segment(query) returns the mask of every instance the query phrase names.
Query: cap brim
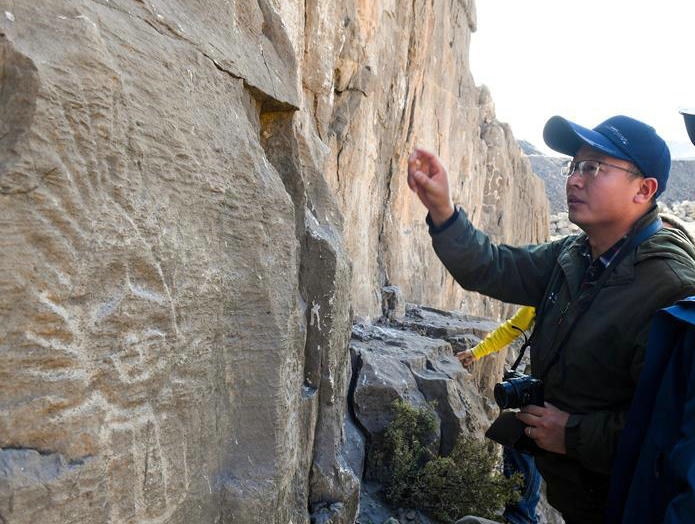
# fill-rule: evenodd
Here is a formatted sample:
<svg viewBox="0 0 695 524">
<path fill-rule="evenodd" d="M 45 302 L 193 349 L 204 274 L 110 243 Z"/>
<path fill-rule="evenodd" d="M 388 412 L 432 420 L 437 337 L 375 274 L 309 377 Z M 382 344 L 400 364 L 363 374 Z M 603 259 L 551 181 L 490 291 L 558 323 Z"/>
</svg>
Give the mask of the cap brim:
<svg viewBox="0 0 695 524">
<path fill-rule="evenodd" d="M 551 149 L 569 156 L 575 156 L 579 149 L 585 145 L 597 150 L 609 156 L 630 161 L 630 158 L 613 144 L 610 140 L 600 133 L 573 123 L 560 116 L 554 116 L 549 119 L 544 128 L 543 133 L 544 140 Z"/>
<path fill-rule="evenodd" d="M 683 115 L 688 135 L 692 143 L 695 145 L 695 109 L 691 109 L 687 110 L 682 110 L 679 112 Z"/>
</svg>

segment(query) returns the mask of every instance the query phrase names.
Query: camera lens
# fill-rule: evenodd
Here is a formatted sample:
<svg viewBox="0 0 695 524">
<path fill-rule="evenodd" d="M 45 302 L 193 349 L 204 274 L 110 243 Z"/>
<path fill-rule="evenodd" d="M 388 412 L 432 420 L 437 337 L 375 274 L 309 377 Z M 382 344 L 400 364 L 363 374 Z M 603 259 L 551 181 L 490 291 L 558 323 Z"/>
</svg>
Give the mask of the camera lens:
<svg viewBox="0 0 695 524">
<path fill-rule="evenodd" d="M 543 382 L 528 375 L 518 375 L 513 378 L 511 378 L 495 385 L 494 390 L 494 394 L 495 400 L 501 409 L 509 409 L 520 408 L 530 404 L 543 405 Z"/>
<path fill-rule="evenodd" d="M 511 383 L 504 381 L 506 382 L 497 383 L 494 388 L 494 397 L 496 402 L 501 409 L 506 409 L 514 406 L 516 397 L 515 389 Z"/>
</svg>

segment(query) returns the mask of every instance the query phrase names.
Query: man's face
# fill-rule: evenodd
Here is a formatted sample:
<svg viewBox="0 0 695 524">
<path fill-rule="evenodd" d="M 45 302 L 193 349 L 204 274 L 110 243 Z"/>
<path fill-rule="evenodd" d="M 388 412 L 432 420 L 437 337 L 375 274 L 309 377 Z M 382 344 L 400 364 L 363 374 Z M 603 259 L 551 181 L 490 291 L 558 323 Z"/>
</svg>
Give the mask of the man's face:
<svg viewBox="0 0 695 524">
<path fill-rule="evenodd" d="M 639 191 L 642 177 L 634 175 L 624 170 L 636 171 L 636 167 L 627 161 L 608 156 L 584 145 L 573 158 L 575 162 L 590 160 L 601 162 L 600 169 L 595 177 L 589 174 L 584 175 L 576 171 L 567 178 L 566 189 L 569 220 L 585 230 L 604 226 L 609 227 L 622 223 L 634 213 L 633 199 Z"/>
</svg>

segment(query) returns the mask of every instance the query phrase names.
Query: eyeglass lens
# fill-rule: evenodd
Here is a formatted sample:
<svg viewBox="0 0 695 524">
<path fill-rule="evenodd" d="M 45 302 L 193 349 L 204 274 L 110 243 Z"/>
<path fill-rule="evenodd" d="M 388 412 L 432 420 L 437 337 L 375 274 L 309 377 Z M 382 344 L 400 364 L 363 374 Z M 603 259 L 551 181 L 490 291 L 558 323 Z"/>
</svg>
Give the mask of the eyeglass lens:
<svg viewBox="0 0 695 524">
<path fill-rule="evenodd" d="M 600 164 L 597 162 L 588 160 L 580 161 L 579 162 L 569 161 L 562 166 L 561 171 L 562 175 L 569 177 L 576 171 L 582 176 L 589 175 L 596 176 L 600 168 Z"/>
</svg>

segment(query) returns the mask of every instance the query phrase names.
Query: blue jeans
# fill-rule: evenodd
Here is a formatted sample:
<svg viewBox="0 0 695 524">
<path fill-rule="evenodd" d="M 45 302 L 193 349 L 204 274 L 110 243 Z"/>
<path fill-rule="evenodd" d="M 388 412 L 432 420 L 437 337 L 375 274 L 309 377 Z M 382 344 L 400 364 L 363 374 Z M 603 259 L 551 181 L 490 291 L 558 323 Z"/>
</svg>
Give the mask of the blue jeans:
<svg viewBox="0 0 695 524">
<path fill-rule="evenodd" d="M 521 473 L 524 478 L 524 484 L 522 488 L 521 497 L 519 501 L 515 503 L 507 505 L 505 509 L 504 516 L 507 521 L 512 524 L 537 524 L 539 521 L 535 511 L 540 498 L 540 493 L 541 477 L 535 465 L 533 457 L 530 455 L 522 453 L 512 448 L 503 447 L 503 471 L 505 476 L 509 477 L 515 473 Z"/>
</svg>

